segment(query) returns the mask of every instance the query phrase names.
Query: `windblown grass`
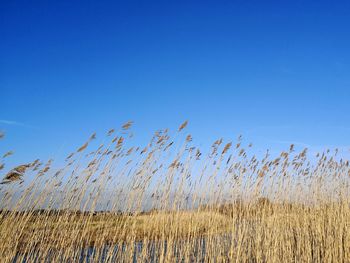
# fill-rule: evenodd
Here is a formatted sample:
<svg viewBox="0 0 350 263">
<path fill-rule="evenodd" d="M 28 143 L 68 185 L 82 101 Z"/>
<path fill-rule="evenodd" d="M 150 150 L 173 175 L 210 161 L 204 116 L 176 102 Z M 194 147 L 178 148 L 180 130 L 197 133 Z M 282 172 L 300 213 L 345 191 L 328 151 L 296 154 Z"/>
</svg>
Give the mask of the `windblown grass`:
<svg viewBox="0 0 350 263">
<path fill-rule="evenodd" d="M 350 262 L 350 251 L 349 162 L 336 150 L 310 155 L 306 149 L 296 152 L 293 145 L 287 150 L 273 157 L 267 152 L 261 156 L 255 156 L 251 144 L 246 144 L 240 136 L 235 143 L 217 139 L 208 150 L 203 151 L 193 145 L 192 136 L 184 133 L 188 122 L 182 123 L 171 137 L 168 130 L 157 131 L 148 144 L 141 147 L 132 144 L 131 122 L 127 122 L 118 131 L 110 129 L 100 145 L 95 133 L 74 152 L 68 155 L 63 166 L 51 160 L 42 163 L 38 160 L 15 167 L 5 172 L 0 191 L 1 208 L 0 221 L 0 253 L 2 262 L 25 262 L 44 261 L 63 262 L 96 261 L 111 262 L 317 262 Z M 5 158 L 11 158 L 12 150 L 3 154 L 0 170 L 5 171 Z"/>
</svg>

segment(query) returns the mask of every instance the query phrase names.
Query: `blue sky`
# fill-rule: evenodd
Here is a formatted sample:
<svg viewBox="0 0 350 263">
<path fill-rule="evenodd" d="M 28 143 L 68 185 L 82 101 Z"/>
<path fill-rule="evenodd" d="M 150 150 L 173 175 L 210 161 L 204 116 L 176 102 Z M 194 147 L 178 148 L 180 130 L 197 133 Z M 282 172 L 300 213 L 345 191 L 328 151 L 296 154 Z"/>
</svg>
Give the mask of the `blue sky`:
<svg viewBox="0 0 350 263">
<path fill-rule="evenodd" d="M 175 130 L 184 119 L 189 119 L 189 130 L 198 144 L 205 144 L 219 137 L 235 139 L 240 133 L 259 148 L 283 149 L 293 142 L 312 148 L 335 147 L 350 148 L 350 33 L 350 1 L 299 1 L 286 1 L 5 1 L 0 6 L 0 130 L 5 131 L 7 136 L 1 143 L 1 151 L 14 150 L 13 160 L 24 161 L 58 155 L 76 148 L 94 131 L 101 133 L 112 127 L 117 127 L 128 120 L 135 120 L 135 139 L 144 143 L 155 129 L 168 127 Z"/>
</svg>

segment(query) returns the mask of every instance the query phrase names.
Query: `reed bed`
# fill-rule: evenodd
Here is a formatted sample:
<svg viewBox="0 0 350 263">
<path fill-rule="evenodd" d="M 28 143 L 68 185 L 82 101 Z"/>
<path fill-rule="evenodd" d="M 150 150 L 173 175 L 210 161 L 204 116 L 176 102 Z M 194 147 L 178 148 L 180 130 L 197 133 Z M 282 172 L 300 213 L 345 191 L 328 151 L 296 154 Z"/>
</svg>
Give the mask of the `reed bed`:
<svg viewBox="0 0 350 263">
<path fill-rule="evenodd" d="M 195 146 L 191 135 L 186 133 L 187 121 L 180 125 L 177 131 L 158 130 L 147 144 L 139 146 L 133 144 L 132 122 L 127 122 L 118 129 L 110 129 L 101 140 L 95 133 L 64 160 L 32 161 L 7 170 L 5 163 L 7 158 L 12 158 L 13 151 L 4 152 L 0 164 L 0 172 L 4 173 L 0 188 L 0 248 L 1 262 L 325 262 L 350 262 L 350 252 L 349 161 L 335 149 L 309 155 L 307 148 L 296 152 L 294 144 L 279 154 L 272 155 L 268 152 L 256 156 L 252 145 L 239 136 L 235 142 L 218 139 L 207 149 L 202 150 Z M 1 132 L 0 140 L 7 139 Z"/>
</svg>

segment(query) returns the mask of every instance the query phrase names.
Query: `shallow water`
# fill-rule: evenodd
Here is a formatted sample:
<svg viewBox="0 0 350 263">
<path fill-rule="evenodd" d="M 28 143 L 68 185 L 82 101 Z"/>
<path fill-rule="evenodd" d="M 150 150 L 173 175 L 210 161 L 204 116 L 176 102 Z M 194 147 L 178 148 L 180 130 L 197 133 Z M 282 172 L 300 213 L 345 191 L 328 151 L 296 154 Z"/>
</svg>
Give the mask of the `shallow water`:
<svg viewBox="0 0 350 263">
<path fill-rule="evenodd" d="M 195 240 L 179 240 L 172 244 L 172 251 L 169 251 L 169 245 L 167 241 L 157 241 L 147 242 L 147 245 L 142 242 L 135 242 L 133 248 L 125 244 L 110 246 L 112 245 L 107 245 L 99 249 L 92 247 L 83 248 L 75 252 L 69 253 L 70 256 L 65 255 L 64 251 L 51 251 L 43 258 L 39 256 L 39 251 L 24 255 L 23 253 L 18 252 L 11 262 L 14 263 L 43 262 L 78 262 L 82 263 L 103 262 L 131 262 L 135 263 L 140 262 L 148 262 L 153 263 L 160 262 L 162 258 L 166 255 L 176 262 L 184 262 L 189 257 L 184 255 L 184 251 L 186 250 L 186 246 L 190 246 L 190 255 L 191 261 L 200 262 L 204 262 L 206 257 L 207 243 L 207 238 L 198 238 Z M 220 246 L 226 243 L 227 253 L 231 243 L 231 233 L 214 237 L 215 242 L 220 242 Z"/>
</svg>

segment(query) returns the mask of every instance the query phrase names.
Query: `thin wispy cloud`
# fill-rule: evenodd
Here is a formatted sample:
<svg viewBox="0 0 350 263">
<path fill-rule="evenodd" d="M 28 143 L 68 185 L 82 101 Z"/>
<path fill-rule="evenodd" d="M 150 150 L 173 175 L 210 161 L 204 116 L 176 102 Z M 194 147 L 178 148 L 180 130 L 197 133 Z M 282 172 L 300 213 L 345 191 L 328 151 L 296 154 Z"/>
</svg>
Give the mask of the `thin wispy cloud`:
<svg viewBox="0 0 350 263">
<path fill-rule="evenodd" d="M 0 119 L 0 124 L 2 124 L 10 126 L 18 126 L 28 128 L 36 128 L 36 127 L 24 123 L 11 120 L 8 120 Z"/>
<path fill-rule="evenodd" d="M 6 120 L 1 119 L 0 122 L 2 124 L 11 125 L 20 126 L 24 126 L 25 124 L 18 122 L 14 121 Z"/>
<path fill-rule="evenodd" d="M 306 126 L 307 127 L 311 129 L 321 129 L 325 130 L 325 129 L 329 130 L 342 131 L 346 131 L 350 130 L 350 126 L 345 126 L 337 125 L 339 126 L 332 125 L 314 124 L 294 125 L 290 125 L 286 124 L 286 125 L 264 125 L 257 126 L 247 130 L 247 132 L 252 132 L 271 131 L 277 131 L 290 129 L 297 130 L 304 130 Z"/>
</svg>

